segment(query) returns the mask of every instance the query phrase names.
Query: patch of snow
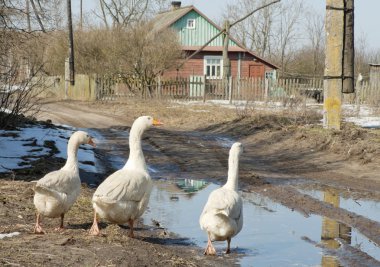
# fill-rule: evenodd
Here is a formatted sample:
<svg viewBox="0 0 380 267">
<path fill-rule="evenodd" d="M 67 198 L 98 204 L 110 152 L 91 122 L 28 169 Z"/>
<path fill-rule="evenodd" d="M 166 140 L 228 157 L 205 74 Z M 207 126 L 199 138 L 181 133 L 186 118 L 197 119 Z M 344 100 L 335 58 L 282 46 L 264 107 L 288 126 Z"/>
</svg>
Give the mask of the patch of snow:
<svg viewBox="0 0 380 267">
<path fill-rule="evenodd" d="M 0 111 L 1 112 L 9 114 L 13 112 L 12 111 L 8 109 L 4 108 L 1 108 Z"/>
<path fill-rule="evenodd" d="M 20 232 L 11 232 L 13 233 L 1 234 L 0 235 L 0 240 L 6 238 L 14 237 L 15 236 L 20 235 Z"/>
<path fill-rule="evenodd" d="M 76 129 L 70 128 L 44 128 L 43 126 L 33 125 L 33 126 L 21 128 L 20 130 L 14 131 L 10 131 L 0 130 L 0 172 L 8 172 L 11 170 L 30 167 L 29 162 L 34 160 L 34 158 L 39 158 L 48 155 L 51 150 L 43 145 L 45 141 L 53 141 L 59 152 L 53 156 L 67 159 L 67 143 L 69 138 Z M 81 145 L 78 154 L 79 167 L 87 171 L 95 172 L 95 167 L 92 165 L 80 163 L 82 162 L 94 162 L 94 152 L 87 146 Z"/>
<path fill-rule="evenodd" d="M 364 128 L 380 128 L 380 117 L 349 117 L 345 119 L 345 121 L 354 123 L 355 124 Z"/>
</svg>

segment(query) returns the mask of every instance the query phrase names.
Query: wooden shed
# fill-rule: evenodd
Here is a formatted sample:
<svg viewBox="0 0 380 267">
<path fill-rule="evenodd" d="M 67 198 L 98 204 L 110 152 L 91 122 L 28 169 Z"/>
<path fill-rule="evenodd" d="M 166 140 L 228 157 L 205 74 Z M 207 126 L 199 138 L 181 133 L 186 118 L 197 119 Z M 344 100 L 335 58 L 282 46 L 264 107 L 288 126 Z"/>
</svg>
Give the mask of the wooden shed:
<svg viewBox="0 0 380 267">
<path fill-rule="evenodd" d="M 380 64 L 372 64 L 371 62 L 370 67 L 370 72 L 369 77 L 370 87 L 373 88 L 378 88 L 380 85 Z"/>
<path fill-rule="evenodd" d="M 190 55 L 199 49 L 212 38 L 219 33 L 222 29 L 193 6 L 189 6 L 181 7 L 181 2 L 173 1 L 171 10 L 158 14 L 153 20 L 155 30 L 170 28 L 174 29 L 178 34 L 179 40 L 182 46 L 182 50 L 188 55 Z M 180 77 L 201 76 L 205 75 L 209 79 L 220 79 L 223 75 L 223 59 L 222 55 L 223 47 L 223 39 L 221 34 L 201 51 L 184 63 L 177 69 L 170 70 L 164 73 L 164 77 Z M 258 78 L 276 77 L 276 72 L 277 66 L 262 58 L 246 48 L 236 40 L 231 38 L 229 42 L 228 54 L 231 64 L 231 75 L 235 78 L 247 78 L 251 77 Z"/>
</svg>

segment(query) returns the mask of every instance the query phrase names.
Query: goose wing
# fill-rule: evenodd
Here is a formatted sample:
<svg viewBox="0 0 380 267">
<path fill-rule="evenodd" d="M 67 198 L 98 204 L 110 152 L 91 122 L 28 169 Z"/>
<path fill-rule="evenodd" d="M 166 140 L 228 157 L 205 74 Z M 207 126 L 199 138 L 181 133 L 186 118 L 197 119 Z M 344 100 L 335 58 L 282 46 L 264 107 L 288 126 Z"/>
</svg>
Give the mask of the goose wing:
<svg viewBox="0 0 380 267">
<path fill-rule="evenodd" d="M 125 202 L 128 201 L 133 201 L 138 202 L 142 200 L 147 190 L 150 190 L 151 186 L 151 181 L 149 176 L 142 172 L 127 170 L 122 169 L 122 170 L 117 171 L 108 177 L 97 189 L 94 194 L 94 197 L 100 199 L 105 202 L 110 203 L 115 203 L 121 201 Z"/>
<path fill-rule="evenodd" d="M 68 194 L 74 190 L 74 188 L 80 186 L 80 182 L 79 179 L 75 179 L 75 175 L 67 171 L 62 170 L 58 170 L 49 173 L 44 176 L 44 177 L 37 181 L 35 188 L 36 193 L 37 192 L 45 193 L 48 191 L 61 193 Z"/>
</svg>

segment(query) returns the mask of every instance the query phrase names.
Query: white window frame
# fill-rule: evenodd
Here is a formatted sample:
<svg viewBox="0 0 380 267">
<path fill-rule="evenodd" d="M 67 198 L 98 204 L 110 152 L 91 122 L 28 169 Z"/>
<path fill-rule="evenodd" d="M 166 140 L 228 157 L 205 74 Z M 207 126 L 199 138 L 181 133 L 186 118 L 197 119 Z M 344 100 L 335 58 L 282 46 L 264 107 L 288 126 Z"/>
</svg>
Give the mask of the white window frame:
<svg viewBox="0 0 380 267">
<path fill-rule="evenodd" d="M 187 19 L 187 23 L 186 25 L 187 29 L 195 29 L 195 21 L 196 23 L 195 19 Z"/>
<path fill-rule="evenodd" d="M 204 56 L 204 76 L 205 74 L 208 79 L 221 79 L 223 76 L 223 56 Z M 208 60 L 220 60 L 219 64 L 215 64 L 215 63 L 208 64 Z M 210 72 L 214 72 L 214 74 L 214 75 L 207 75 L 207 66 L 210 66 Z M 219 72 L 220 72 L 218 77 L 217 73 L 217 70 L 218 66 L 220 68 Z M 214 66 L 214 71 L 212 70 L 213 68 Z M 213 74 L 213 73 L 209 73 L 212 74 Z"/>
</svg>

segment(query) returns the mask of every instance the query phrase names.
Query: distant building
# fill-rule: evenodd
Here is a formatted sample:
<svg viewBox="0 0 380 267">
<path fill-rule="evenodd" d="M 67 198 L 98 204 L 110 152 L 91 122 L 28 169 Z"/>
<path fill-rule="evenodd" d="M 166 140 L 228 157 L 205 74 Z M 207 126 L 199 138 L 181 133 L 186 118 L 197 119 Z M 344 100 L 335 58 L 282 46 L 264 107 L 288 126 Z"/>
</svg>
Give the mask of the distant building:
<svg viewBox="0 0 380 267">
<path fill-rule="evenodd" d="M 173 1 L 171 10 L 159 14 L 153 19 L 154 29 L 158 31 L 167 28 L 173 28 L 177 33 L 184 52 L 189 56 L 200 48 L 207 42 L 221 31 L 223 30 L 193 6 L 181 7 L 181 1 Z M 221 34 L 200 52 L 187 61 L 177 70 L 174 69 L 165 73 L 163 77 L 180 77 L 201 76 L 205 75 L 209 79 L 220 79 L 223 75 L 223 60 L 222 56 L 223 46 L 223 38 Z M 258 56 L 254 52 L 250 51 L 233 38 L 230 38 L 228 49 L 228 54 L 231 64 L 231 76 L 235 78 L 246 78 L 250 77 L 259 78 L 271 77 L 275 78 L 278 67 Z"/>
<path fill-rule="evenodd" d="M 380 85 L 380 64 L 369 64 L 370 66 L 370 72 L 369 77 L 370 87 L 372 88 L 379 87 Z"/>
</svg>

